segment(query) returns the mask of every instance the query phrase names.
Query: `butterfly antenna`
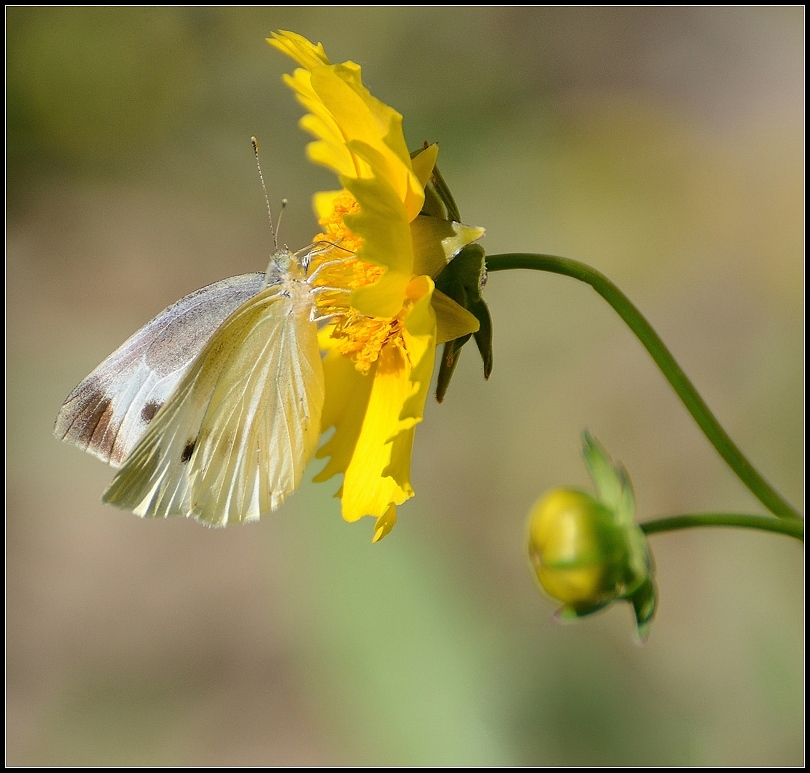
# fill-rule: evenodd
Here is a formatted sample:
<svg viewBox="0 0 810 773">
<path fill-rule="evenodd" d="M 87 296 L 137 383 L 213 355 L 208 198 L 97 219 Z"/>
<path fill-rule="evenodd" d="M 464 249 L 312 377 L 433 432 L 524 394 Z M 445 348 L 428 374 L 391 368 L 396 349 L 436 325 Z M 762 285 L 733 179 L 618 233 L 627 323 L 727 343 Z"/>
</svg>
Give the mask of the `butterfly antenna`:
<svg viewBox="0 0 810 773">
<path fill-rule="evenodd" d="M 275 251 L 278 251 L 277 231 L 274 227 L 271 208 L 268 194 L 259 159 L 258 142 L 256 137 L 252 135 L 251 141 L 262 188 L 266 204 L 268 217 L 272 234 Z M 279 227 L 281 220 L 281 216 L 287 203 L 287 199 L 282 199 L 282 205 L 278 220 Z"/>
</svg>

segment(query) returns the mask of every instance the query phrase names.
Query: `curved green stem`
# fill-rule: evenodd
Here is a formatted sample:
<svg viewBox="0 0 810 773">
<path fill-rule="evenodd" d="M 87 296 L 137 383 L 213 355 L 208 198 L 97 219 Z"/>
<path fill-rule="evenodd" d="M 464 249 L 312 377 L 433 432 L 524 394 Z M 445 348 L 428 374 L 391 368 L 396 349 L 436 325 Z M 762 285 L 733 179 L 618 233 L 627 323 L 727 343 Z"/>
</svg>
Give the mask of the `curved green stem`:
<svg viewBox="0 0 810 773">
<path fill-rule="evenodd" d="M 602 273 L 581 262 L 555 256 L 538 254 L 513 253 L 501 255 L 487 255 L 486 266 L 489 272 L 514 269 L 529 269 L 566 275 L 590 285 L 620 316 L 640 340 L 701 429 L 720 455 L 760 502 L 779 518 L 802 520 L 799 512 L 777 492 L 751 464 L 721 426 L 655 331 L 629 299 Z"/>
<path fill-rule="evenodd" d="M 673 516 L 646 522 L 639 525 L 643 532 L 647 535 L 701 526 L 723 526 L 747 528 L 783 534 L 803 541 L 804 535 L 804 521 L 792 518 L 779 520 L 764 516 L 717 513 L 705 513 Z"/>
</svg>

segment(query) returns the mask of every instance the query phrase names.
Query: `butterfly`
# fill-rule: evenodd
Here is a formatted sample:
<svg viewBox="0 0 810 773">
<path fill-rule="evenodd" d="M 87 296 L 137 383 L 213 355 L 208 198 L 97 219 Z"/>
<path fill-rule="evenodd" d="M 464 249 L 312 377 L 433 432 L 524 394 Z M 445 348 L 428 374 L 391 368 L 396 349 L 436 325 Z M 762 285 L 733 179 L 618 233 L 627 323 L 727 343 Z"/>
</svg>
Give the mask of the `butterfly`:
<svg viewBox="0 0 810 773">
<path fill-rule="evenodd" d="M 236 276 L 202 288 L 166 308 L 108 357 L 68 395 L 55 421 L 54 435 L 120 468 L 103 496 L 104 501 L 142 516 L 187 516 L 212 526 L 256 520 L 265 512 L 276 509 L 298 485 L 317 447 L 325 391 L 313 287 L 307 272 L 312 250 L 303 255 L 277 248 L 266 272 Z"/>
</svg>

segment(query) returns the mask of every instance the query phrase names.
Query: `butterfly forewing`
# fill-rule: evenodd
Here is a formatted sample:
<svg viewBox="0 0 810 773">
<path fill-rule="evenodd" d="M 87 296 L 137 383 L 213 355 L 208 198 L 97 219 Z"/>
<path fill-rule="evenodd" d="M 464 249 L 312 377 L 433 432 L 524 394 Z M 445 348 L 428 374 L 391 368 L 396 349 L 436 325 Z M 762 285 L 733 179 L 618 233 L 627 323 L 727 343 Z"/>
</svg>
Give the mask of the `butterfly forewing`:
<svg viewBox="0 0 810 773">
<path fill-rule="evenodd" d="M 305 282 L 293 282 L 292 298 L 288 287 L 274 285 L 248 301 L 225 321 L 180 381 L 174 394 L 152 421 L 140 443 L 130 455 L 104 495 L 105 501 L 142 515 L 164 517 L 173 515 L 192 516 L 213 526 L 256 519 L 265 511 L 276 509 L 297 486 L 318 442 L 324 394 L 324 379 L 317 339 L 317 326 L 310 321 L 311 301 Z"/>
<path fill-rule="evenodd" d="M 65 401 L 56 419 L 54 434 L 117 467 L 138 443 L 151 421 L 170 396 L 191 364 L 227 317 L 261 290 L 265 275 L 257 273 L 233 277 L 205 287 L 171 305 L 131 337 L 74 389 Z"/>
</svg>

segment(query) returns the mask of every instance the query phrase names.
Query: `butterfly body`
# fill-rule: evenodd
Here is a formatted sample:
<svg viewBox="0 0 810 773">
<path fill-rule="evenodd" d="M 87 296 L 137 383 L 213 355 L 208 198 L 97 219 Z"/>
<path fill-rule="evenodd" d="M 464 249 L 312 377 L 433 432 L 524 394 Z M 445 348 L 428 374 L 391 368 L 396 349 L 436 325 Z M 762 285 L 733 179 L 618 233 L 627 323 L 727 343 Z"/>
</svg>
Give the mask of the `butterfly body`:
<svg viewBox="0 0 810 773">
<path fill-rule="evenodd" d="M 54 434 L 121 468 L 104 495 L 105 501 L 145 517 L 187 516 L 213 526 L 258 519 L 263 512 L 276 509 L 297 486 L 317 446 L 324 395 L 324 379 L 317 339 L 313 289 L 306 278 L 307 262 L 285 249 L 276 251 L 266 273 L 245 275 L 211 285 L 178 301 L 137 332 L 70 393 L 57 418 Z"/>
</svg>

